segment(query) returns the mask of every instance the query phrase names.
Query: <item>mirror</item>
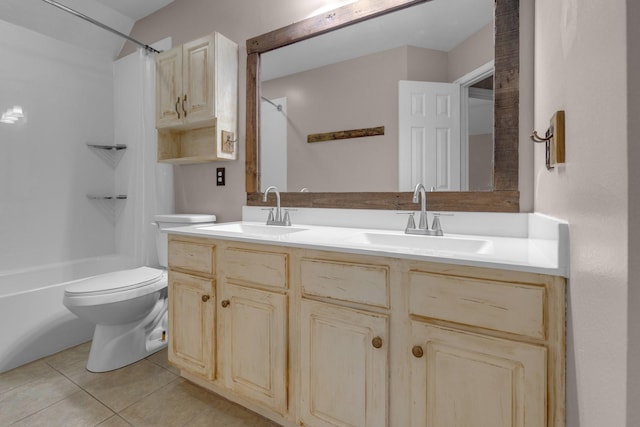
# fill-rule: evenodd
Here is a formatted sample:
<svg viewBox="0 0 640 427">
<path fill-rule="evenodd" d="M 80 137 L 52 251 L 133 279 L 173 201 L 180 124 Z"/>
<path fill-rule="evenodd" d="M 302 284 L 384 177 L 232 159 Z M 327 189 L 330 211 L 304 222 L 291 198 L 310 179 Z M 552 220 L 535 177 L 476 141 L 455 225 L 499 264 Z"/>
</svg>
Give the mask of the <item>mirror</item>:
<svg viewBox="0 0 640 427">
<path fill-rule="evenodd" d="M 264 66 L 269 67 L 270 56 L 275 58 L 272 63 L 292 63 L 278 58 L 278 47 L 294 48 L 303 47 L 302 51 L 311 51 L 303 45 L 312 41 L 317 44 L 322 38 L 336 34 L 333 30 L 340 28 L 354 32 L 360 25 L 351 25 L 381 15 L 392 17 L 400 14 L 417 15 L 417 9 L 448 3 L 440 0 L 431 2 L 388 0 L 378 2 L 373 6 L 368 2 L 361 2 L 340 8 L 328 14 L 306 20 L 247 41 L 248 57 L 247 68 L 247 201 L 249 205 L 262 205 L 258 192 L 260 188 L 260 133 L 273 131 L 261 127 L 271 125 L 273 121 L 261 125 L 258 116 L 263 102 L 263 112 L 280 113 L 280 117 L 294 116 L 295 97 L 290 94 L 282 99 L 272 99 L 268 95 L 279 95 L 271 87 L 273 82 L 284 81 L 287 77 L 277 77 L 274 81 L 271 68 L 264 69 L 265 79 L 260 79 Z M 494 142 L 495 150 L 489 154 L 489 165 L 493 162 L 493 179 L 479 187 L 470 186 L 471 191 L 456 192 L 446 191 L 429 194 L 429 209 L 446 210 L 518 211 L 517 157 L 518 43 L 518 8 L 516 0 L 497 0 L 495 4 L 495 113 Z M 390 132 L 391 139 L 376 147 L 375 140 L 385 136 L 378 136 L 317 143 L 315 158 L 324 154 L 331 166 L 331 174 L 326 173 L 327 166 L 316 161 L 306 164 L 300 161 L 300 170 L 316 169 L 320 177 L 342 175 L 335 165 L 346 155 L 329 153 L 335 149 L 350 149 L 354 157 L 347 163 L 353 165 L 359 157 L 370 164 L 366 154 L 386 149 L 381 165 L 396 163 L 392 178 L 382 173 L 365 176 L 363 186 L 346 187 L 342 186 L 322 187 L 317 184 L 310 186 L 312 193 L 283 193 L 283 205 L 291 206 L 399 209 L 414 209 L 408 192 L 398 192 L 398 161 L 397 130 Z M 354 114 L 340 114 L 347 120 L 339 124 L 326 124 L 319 132 L 337 131 L 352 128 L 383 125 L 389 121 L 350 125 L 358 120 L 358 111 L 354 109 Z M 348 79 L 333 79 L 333 86 L 351 94 L 353 85 Z M 364 23 L 386 35 L 387 40 L 392 39 L 374 19 Z M 314 56 L 324 58 L 340 53 L 337 48 Z M 438 18 L 435 22 L 459 22 L 464 27 L 472 27 L 460 20 Z M 313 113 L 317 116 L 310 125 L 322 124 L 322 113 Z M 391 111 L 397 111 L 398 99 L 384 101 L 392 105 Z M 290 191 L 297 191 L 305 187 L 304 178 L 300 178 L 300 189 L 288 186 Z M 415 50 L 404 47 L 391 48 L 385 52 Z M 273 155 L 277 151 L 262 144 L 262 150 Z M 473 34 L 487 22 L 480 22 L 476 28 L 469 28 Z M 369 48 L 384 42 L 373 42 L 369 33 Z M 376 183 L 370 176 L 382 176 L 382 181 Z M 330 34 L 305 41 L 309 37 L 326 33 Z M 332 109 L 325 104 L 324 115 Z M 407 80 L 420 80 L 407 74 Z M 282 105 L 283 111 L 277 112 L 277 105 Z M 309 147 L 304 133 L 304 146 Z M 491 177 L 491 167 L 485 166 Z M 270 185 L 273 177 L 264 183 Z M 275 155 L 276 159 L 282 160 L 282 156 Z M 360 114 L 366 118 L 372 114 Z M 313 192 L 315 186 L 321 192 Z M 436 27 L 426 22 L 428 27 Z M 465 190 L 465 184 L 459 188 Z"/>
<path fill-rule="evenodd" d="M 493 0 L 451 0 L 428 2 L 378 17 L 265 53 L 261 57 L 260 179 L 262 192 L 270 185 L 275 185 L 282 191 L 300 191 L 303 187 L 313 191 L 412 191 L 418 181 L 439 191 L 491 190 L 493 151 L 492 84 L 486 91 L 487 101 L 473 97 L 469 87 L 493 73 Z M 330 140 L 336 135 L 322 135 L 327 141 L 307 142 L 310 135 L 353 129 L 366 129 L 384 127 L 383 135 Z M 435 116 L 436 108 L 419 109 L 427 116 L 412 113 L 415 102 L 424 102 L 427 107 L 435 106 L 437 101 L 446 103 L 446 109 Z"/>
</svg>

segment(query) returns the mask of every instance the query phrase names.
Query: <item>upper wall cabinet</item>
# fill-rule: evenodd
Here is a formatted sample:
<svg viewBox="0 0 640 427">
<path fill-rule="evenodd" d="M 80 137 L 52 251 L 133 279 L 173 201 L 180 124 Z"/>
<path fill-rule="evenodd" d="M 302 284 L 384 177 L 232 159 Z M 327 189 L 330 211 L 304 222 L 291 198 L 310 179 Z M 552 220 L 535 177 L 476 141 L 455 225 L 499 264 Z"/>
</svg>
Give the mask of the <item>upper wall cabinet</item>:
<svg viewBox="0 0 640 427">
<path fill-rule="evenodd" d="M 238 65 L 238 45 L 217 32 L 209 35 L 173 48 L 157 55 L 156 60 L 156 127 L 158 131 L 158 161 L 177 163 L 196 163 L 220 160 L 236 160 Z"/>
</svg>

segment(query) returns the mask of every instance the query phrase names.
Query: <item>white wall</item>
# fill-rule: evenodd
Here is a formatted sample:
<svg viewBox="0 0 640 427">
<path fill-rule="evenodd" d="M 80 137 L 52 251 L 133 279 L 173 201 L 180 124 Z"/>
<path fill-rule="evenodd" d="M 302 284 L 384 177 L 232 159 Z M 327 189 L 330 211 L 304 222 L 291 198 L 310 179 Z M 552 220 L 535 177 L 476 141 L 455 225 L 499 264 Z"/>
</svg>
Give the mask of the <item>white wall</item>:
<svg viewBox="0 0 640 427">
<path fill-rule="evenodd" d="M 113 106 L 112 59 L 57 41 L 0 20 L 0 113 L 15 105 L 23 106 L 26 122 L 13 125 L 0 123 L 0 271 L 112 253 L 115 249 L 113 216 L 109 212 L 109 206 L 87 200 L 87 193 L 111 193 L 114 189 L 114 176 L 111 168 L 87 143 L 113 144 Z"/>
<path fill-rule="evenodd" d="M 535 6 L 535 129 L 543 133 L 553 112 L 562 109 L 566 111 L 566 165 L 550 172 L 545 169 L 543 147 L 535 147 L 535 210 L 568 220 L 570 224 L 571 275 L 568 296 L 567 373 L 567 427 L 612 427 L 638 424 L 626 424 L 627 380 L 627 310 L 629 253 L 627 244 L 630 227 L 628 215 L 628 169 L 627 150 L 630 143 L 627 127 L 627 47 L 625 0 L 593 0 L 586 2 L 575 0 L 536 0 Z"/>
<path fill-rule="evenodd" d="M 628 153 L 629 184 L 628 188 L 629 202 L 629 258 L 628 322 L 628 334 L 629 346 L 627 356 L 628 363 L 627 372 L 627 426 L 633 426 L 640 425 L 640 365 L 640 232 L 640 192 L 637 188 L 640 184 L 640 168 L 636 166 L 640 160 L 640 101 L 640 48 L 640 3 L 635 0 L 627 0 L 627 89 Z"/>
</svg>

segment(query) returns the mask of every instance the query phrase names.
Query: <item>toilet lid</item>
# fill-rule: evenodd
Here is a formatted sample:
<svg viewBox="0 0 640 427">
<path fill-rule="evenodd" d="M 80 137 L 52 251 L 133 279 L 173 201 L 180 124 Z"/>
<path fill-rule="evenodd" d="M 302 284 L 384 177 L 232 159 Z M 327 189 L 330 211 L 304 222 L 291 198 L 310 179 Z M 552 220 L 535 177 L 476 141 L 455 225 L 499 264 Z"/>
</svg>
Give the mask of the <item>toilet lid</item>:
<svg viewBox="0 0 640 427">
<path fill-rule="evenodd" d="M 163 270 L 147 267 L 140 267 L 135 269 L 117 271 L 96 276 L 80 280 L 66 286 L 65 291 L 66 294 L 83 295 L 93 295 L 130 290 L 146 286 L 162 280 Z"/>
</svg>

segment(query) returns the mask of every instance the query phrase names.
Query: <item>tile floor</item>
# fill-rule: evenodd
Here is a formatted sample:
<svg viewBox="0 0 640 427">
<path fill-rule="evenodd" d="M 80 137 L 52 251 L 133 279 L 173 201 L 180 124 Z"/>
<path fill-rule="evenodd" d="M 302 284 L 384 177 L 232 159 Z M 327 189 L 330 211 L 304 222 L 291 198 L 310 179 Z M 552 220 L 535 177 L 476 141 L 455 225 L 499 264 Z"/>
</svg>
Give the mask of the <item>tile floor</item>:
<svg viewBox="0 0 640 427">
<path fill-rule="evenodd" d="M 177 370 L 168 364 L 166 349 L 132 365 L 106 373 L 90 373 L 85 367 L 91 343 L 85 343 L 4 373 L 0 374 L 0 426 L 39 426 L 54 427 L 89 426 L 112 427 L 139 426 L 239 427 L 243 426 L 260 427 L 277 427 L 277 425 L 249 411 L 179 377 Z"/>
</svg>

